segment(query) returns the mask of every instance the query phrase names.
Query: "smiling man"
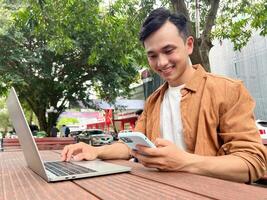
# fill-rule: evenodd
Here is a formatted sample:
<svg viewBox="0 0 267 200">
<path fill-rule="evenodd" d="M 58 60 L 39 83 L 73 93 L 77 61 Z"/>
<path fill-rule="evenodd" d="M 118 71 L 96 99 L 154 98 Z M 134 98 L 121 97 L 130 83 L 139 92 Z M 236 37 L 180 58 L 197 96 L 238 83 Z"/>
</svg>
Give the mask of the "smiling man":
<svg viewBox="0 0 267 200">
<path fill-rule="evenodd" d="M 195 71 L 190 63 L 188 55 L 192 54 L 193 48 L 193 38 L 190 36 L 185 38 L 185 36 L 182 36 L 188 33 L 181 33 L 181 37 L 178 30 L 174 24 L 170 21 L 166 21 L 159 30 L 148 36 L 144 27 L 141 37 L 142 42 L 143 41 L 147 54 L 149 64 L 152 69 L 157 73 L 173 87 L 181 85 L 191 78 L 194 72 Z M 186 21 L 182 22 L 186 24 Z"/>
<path fill-rule="evenodd" d="M 148 98 L 143 112 L 134 130 L 142 132 L 154 142 L 157 148 L 148 148 L 140 146 L 138 151 L 130 151 L 126 145 L 120 142 L 112 145 L 95 148 L 82 143 L 66 146 L 62 153 L 62 160 L 69 160 L 73 154 L 76 160 L 91 160 L 96 158 L 105 159 L 127 159 L 132 155 L 138 159 L 144 166 L 165 171 L 181 171 L 240 182 L 252 182 L 260 178 L 266 170 L 266 164 L 267 154 L 257 130 L 253 114 L 255 103 L 241 82 L 207 73 L 200 65 L 192 65 L 189 58 L 192 53 L 194 40 L 192 36 L 188 36 L 187 25 L 187 20 L 182 14 L 173 14 L 162 7 L 151 12 L 143 25 L 140 35 L 140 39 L 146 51 L 150 67 L 167 82 L 157 90 Z"/>
</svg>

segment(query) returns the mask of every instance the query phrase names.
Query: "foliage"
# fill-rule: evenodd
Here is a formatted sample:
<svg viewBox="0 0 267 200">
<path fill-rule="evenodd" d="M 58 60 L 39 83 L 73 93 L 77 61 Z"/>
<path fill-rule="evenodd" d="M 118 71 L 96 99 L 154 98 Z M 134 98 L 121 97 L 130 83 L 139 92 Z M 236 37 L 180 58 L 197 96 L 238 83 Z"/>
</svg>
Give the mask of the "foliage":
<svg viewBox="0 0 267 200">
<path fill-rule="evenodd" d="M 4 131 L 4 132 L 8 132 L 7 131 L 10 126 L 10 122 L 8 113 L 6 107 L 6 103 L 4 102 L 6 102 L 5 98 L 1 98 L 0 101 L 0 129 Z"/>
<path fill-rule="evenodd" d="M 0 98 L 0 129 L 4 130 L 5 132 L 9 131 L 7 130 L 12 127 L 11 122 L 9 118 L 9 115 L 6 104 L 6 98 Z M 24 110 L 25 116 L 30 125 L 30 123 L 33 121 L 36 125 L 37 123 L 37 121 L 35 116 L 31 116 L 32 114 L 32 112 L 28 105 L 22 102 Z M 31 119 L 32 117 L 32 121 Z"/>
<path fill-rule="evenodd" d="M 234 0 L 227 0 L 223 1 L 219 1 L 219 8 L 218 13 L 216 19 L 214 28 L 210 36 L 211 40 L 216 39 L 229 39 L 234 43 L 234 48 L 239 50 L 246 45 L 248 41 L 251 36 L 252 31 L 259 30 L 260 34 L 264 36 L 267 34 L 267 7 L 266 0 Z M 204 30 L 207 23 L 207 19 L 211 5 L 211 0 L 199 0 L 200 8 L 200 31 L 202 34 Z M 195 1 L 183 1 L 187 3 L 187 11 L 192 22 L 193 30 L 195 30 L 195 26 L 196 16 L 195 17 L 196 6 Z M 170 2 L 177 2 L 178 0 L 174 1 L 168 0 Z"/>
<path fill-rule="evenodd" d="M 213 36 L 220 39 L 229 39 L 233 42 L 235 50 L 239 50 L 246 45 L 249 40 L 251 36 L 253 31 L 258 30 L 261 36 L 265 36 L 267 33 L 267 5 L 266 0 L 238 1 L 231 1 L 222 1 L 220 7 L 220 14 L 217 19 L 216 24 L 215 31 L 213 32 Z"/>
<path fill-rule="evenodd" d="M 160 6 L 175 7 L 175 5 L 187 5 L 183 11 L 191 17 L 192 27 L 194 26 L 194 1 L 166 0 L 118 0 L 111 6 L 107 8 L 103 7 L 100 0 L 63 0 L 59 1 L 47 0 L 27 0 L 13 1 L 0 0 L 0 20 L 1 24 L 0 31 L 0 94 L 6 95 L 8 88 L 14 86 L 18 93 L 23 105 L 28 105 L 38 119 L 41 130 L 49 132 L 50 127 L 56 123 L 58 117 L 67 107 L 69 102 L 82 101 L 85 105 L 89 105 L 91 92 L 97 92 L 98 97 L 109 102 L 113 102 L 117 96 L 127 96 L 131 93 L 129 85 L 137 80 L 137 71 L 140 66 L 147 66 L 144 50 L 138 40 L 139 29 L 144 19 L 153 8 Z M 202 54 L 193 61 L 208 65 L 208 53 L 212 45 L 211 41 L 215 38 L 230 38 L 238 49 L 245 45 L 251 34 L 250 27 L 260 29 L 262 35 L 266 35 L 266 4 L 264 0 L 254 1 L 237 1 L 201 0 L 201 36 L 196 44 L 201 48 L 194 53 Z M 220 3 L 219 17 L 216 21 L 216 28 L 212 36 L 211 31 L 216 18 L 217 10 L 214 2 Z M 55 112 L 46 113 L 46 109 L 54 106 Z M 212 9 L 216 10 L 211 16 Z"/>
<path fill-rule="evenodd" d="M 138 60 L 132 55 L 137 43 L 134 32 L 129 30 L 127 11 L 123 11 L 118 4 L 108 12 L 100 11 L 99 1 L 95 0 L 88 0 L 82 1 L 76 0 L 70 1 L 66 0 L 58 1 L 47 0 L 37 4 L 36 1 L 31 1 L 27 4 L 21 4 L 20 8 L 12 12 L 12 23 L 6 31 L 1 32 L 0 39 L 1 46 L 0 53 L 0 82 L 4 83 L 0 89 L 1 93 L 6 92 L 6 89 L 13 85 L 19 93 L 20 99 L 28 103 L 37 117 L 42 130 L 48 130 L 50 126 L 55 123 L 60 113 L 65 110 L 68 102 L 80 100 L 86 105 L 90 100 L 90 94 L 93 90 L 97 91 L 99 97 L 108 101 L 112 101 L 118 96 L 124 96 L 130 93 L 129 85 L 137 79 Z M 48 113 L 48 121 L 46 118 L 46 110 L 52 106 L 58 111 L 53 113 Z"/>
<path fill-rule="evenodd" d="M 224 0 L 226 1 L 218 0 L 198 0 L 200 8 L 200 37 L 196 39 L 194 51 L 192 55 L 190 56 L 193 63 L 201 63 L 207 71 L 210 71 L 209 62 L 209 52 L 213 45 L 212 42 L 215 38 L 220 39 L 229 39 L 234 43 L 234 48 L 239 50 L 246 45 L 253 31 L 259 31 L 261 35 L 266 35 L 267 27 L 267 7 L 266 0 Z M 174 10 L 184 13 L 190 20 L 190 24 L 189 28 L 191 29 L 190 33 L 195 37 L 196 7 L 196 1 L 174 0 L 161 0 L 162 2 L 169 3 Z"/>
<path fill-rule="evenodd" d="M 48 136 L 48 134 L 44 131 L 38 131 L 40 132 L 36 132 L 35 135 L 37 138 L 43 138 Z"/>
<path fill-rule="evenodd" d="M 60 118 L 57 124 L 57 128 L 59 129 L 63 126 L 61 125 L 77 124 L 79 123 L 79 120 L 75 118 L 71 118 L 64 117 Z"/>
<path fill-rule="evenodd" d="M 10 126 L 9 116 L 7 112 L 0 112 L 0 126 L 1 130 L 4 130 L 6 132 Z"/>
</svg>

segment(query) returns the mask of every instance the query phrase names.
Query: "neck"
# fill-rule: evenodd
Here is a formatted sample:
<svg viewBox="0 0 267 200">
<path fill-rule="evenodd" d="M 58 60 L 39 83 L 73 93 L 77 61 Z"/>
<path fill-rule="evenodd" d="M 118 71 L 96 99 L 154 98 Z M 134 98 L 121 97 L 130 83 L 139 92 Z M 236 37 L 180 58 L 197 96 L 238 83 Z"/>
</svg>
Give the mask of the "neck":
<svg viewBox="0 0 267 200">
<path fill-rule="evenodd" d="M 186 68 L 186 69 L 181 77 L 174 82 L 170 83 L 169 81 L 169 85 L 172 87 L 176 87 L 184 84 L 190 80 L 192 78 L 195 71 L 195 70 L 190 62 Z"/>
</svg>

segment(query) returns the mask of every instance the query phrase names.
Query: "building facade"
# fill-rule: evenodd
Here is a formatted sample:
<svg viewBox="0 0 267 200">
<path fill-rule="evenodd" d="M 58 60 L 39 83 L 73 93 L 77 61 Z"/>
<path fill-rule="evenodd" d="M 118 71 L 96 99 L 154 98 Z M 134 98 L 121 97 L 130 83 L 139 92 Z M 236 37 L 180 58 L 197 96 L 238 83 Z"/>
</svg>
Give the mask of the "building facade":
<svg viewBox="0 0 267 200">
<path fill-rule="evenodd" d="M 246 46 L 241 49 L 241 51 L 233 51 L 233 45 L 229 40 L 224 40 L 221 42 L 215 40 L 215 46 L 211 49 L 210 53 L 210 57 L 211 71 L 214 73 L 228 76 L 233 78 L 242 80 L 252 96 L 255 99 L 256 103 L 255 113 L 256 119 L 260 119 L 267 120 L 267 59 L 267 37 L 263 37 L 256 33 L 251 37 L 251 38 Z"/>
</svg>

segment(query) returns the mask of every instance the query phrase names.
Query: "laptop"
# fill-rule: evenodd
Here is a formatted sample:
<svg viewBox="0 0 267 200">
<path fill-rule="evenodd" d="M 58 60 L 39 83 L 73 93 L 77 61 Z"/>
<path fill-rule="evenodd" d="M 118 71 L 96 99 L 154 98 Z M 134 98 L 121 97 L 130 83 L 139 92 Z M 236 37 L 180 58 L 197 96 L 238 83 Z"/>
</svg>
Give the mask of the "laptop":
<svg viewBox="0 0 267 200">
<path fill-rule="evenodd" d="M 56 160 L 58 161 L 42 161 L 36 144 L 29 127 L 20 103 L 14 88 L 11 88 L 7 101 L 7 105 L 10 117 L 11 120 L 19 139 L 19 141 L 23 151 L 25 159 L 29 168 L 40 176 L 48 182 L 51 182 L 67 180 L 104 175 L 117 173 L 128 172 L 132 169 L 130 167 L 122 166 L 115 164 L 110 163 L 99 160 L 87 161 L 79 161 L 67 162 Z"/>
</svg>

